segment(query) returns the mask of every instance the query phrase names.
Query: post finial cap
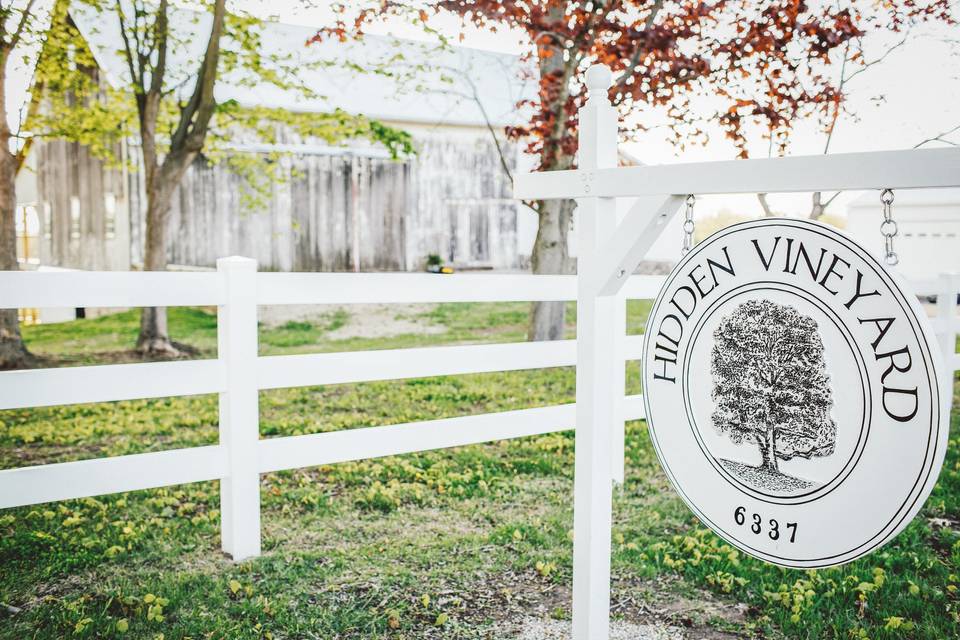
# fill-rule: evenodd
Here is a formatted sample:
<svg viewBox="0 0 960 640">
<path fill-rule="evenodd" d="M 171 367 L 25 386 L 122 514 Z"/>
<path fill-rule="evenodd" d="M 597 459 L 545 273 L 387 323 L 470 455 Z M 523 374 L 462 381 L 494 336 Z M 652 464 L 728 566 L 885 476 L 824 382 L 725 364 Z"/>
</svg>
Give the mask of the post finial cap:
<svg viewBox="0 0 960 640">
<path fill-rule="evenodd" d="M 585 75 L 585 81 L 591 97 L 598 96 L 606 97 L 606 92 L 612 84 L 612 73 L 608 65 L 596 64 L 588 68 Z"/>
</svg>

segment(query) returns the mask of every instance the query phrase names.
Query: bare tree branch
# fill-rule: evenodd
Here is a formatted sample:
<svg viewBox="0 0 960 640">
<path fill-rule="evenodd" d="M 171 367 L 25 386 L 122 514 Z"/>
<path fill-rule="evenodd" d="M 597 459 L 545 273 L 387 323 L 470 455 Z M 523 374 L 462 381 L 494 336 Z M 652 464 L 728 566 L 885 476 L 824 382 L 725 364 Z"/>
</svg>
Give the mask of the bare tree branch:
<svg viewBox="0 0 960 640">
<path fill-rule="evenodd" d="M 151 50 L 156 49 L 157 53 L 157 61 L 151 75 L 151 84 L 150 91 L 162 95 L 164 77 L 166 68 L 168 41 L 169 32 L 168 21 L 167 0 L 162 0 L 158 9 L 158 15 L 154 25 L 154 29 L 153 40 L 151 44 Z"/>
<path fill-rule="evenodd" d="M 882 54 L 870 61 L 865 62 L 857 69 L 848 75 L 846 73 L 847 64 L 851 61 L 849 41 L 844 50 L 844 55 L 839 74 L 840 78 L 837 87 L 838 96 L 842 97 L 845 86 L 853 79 L 868 69 L 883 62 L 896 50 L 903 46 L 908 40 L 910 33 L 908 29 L 899 41 L 886 48 Z M 835 193 L 824 202 L 823 195 L 820 191 L 812 193 L 812 201 L 810 219 L 816 220 L 823 216 L 827 208 L 836 198 L 840 192 Z M 830 122 L 827 127 L 823 155 L 828 154 L 840 115 L 843 110 L 841 97 L 833 106 Z"/>
<path fill-rule="evenodd" d="M 19 42 L 25 30 L 31 15 L 31 10 L 35 0 L 29 0 L 23 9 L 17 26 L 13 32 L 9 41 L 5 46 L 8 52 L 13 51 Z"/>
<path fill-rule="evenodd" d="M 139 86 L 146 90 L 146 84 L 145 73 L 149 65 L 149 56 L 144 50 L 146 45 L 141 40 L 141 24 L 147 19 L 141 5 L 138 0 L 134 0 L 133 4 L 134 24 L 131 32 L 134 42 L 134 48 L 137 58 L 137 64 L 139 72 Z"/>
<path fill-rule="evenodd" d="M 825 207 L 822 202 L 822 192 L 817 191 L 812 194 L 812 206 L 809 218 L 813 220 L 818 220 L 825 212 Z"/>
<path fill-rule="evenodd" d="M 913 148 L 919 148 L 926 144 L 933 142 L 939 142 L 953 146 L 960 146 L 960 142 L 956 142 L 948 139 L 946 137 L 960 130 L 960 124 L 959 124 L 949 129 L 934 136 L 926 139 L 916 144 Z"/>
<path fill-rule="evenodd" d="M 645 50 L 638 42 L 638 46 L 632 55 L 621 76 L 616 83 L 614 87 L 619 87 L 625 84 L 632 75 L 639 63 L 641 54 Z M 651 8 L 644 22 L 643 29 L 645 31 L 651 28 L 656 18 L 664 3 L 663 0 L 656 0 Z"/>
<path fill-rule="evenodd" d="M 859 68 L 844 79 L 844 82 L 848 82 L 868 69 L 876 65 L 881 63 L 895 51 L 905 45 L 909 38 L 910 34 L 910 30 L 909 29 L 904 32 L 904 36 L 901 40 L 887 48 L 883 53 L 873 60 L 866 62 Z"/>
<path fill-rule="evenodd" d="M 189 152 L 200 152 L 210 119 L 215 108 L 214 89 L 217 67 L 219 60 L 219 50 L 225 15 L 225 0 L 216 0 L 211 31 L 193 94 L 182 110 L 178 126 L 171 140 L 171 149 L 183 148 Z"/>
<path fill-rule="evenodd" d="M 823 208 L 825 209 L 842 193 L 841 191 L 837 191 L 829 198 L 823 204 Z"/>
<path fill-rule="evenodd" d="M 768 193 L 757 193 L 756 196 L 766 217 L 772 217 L 776 214 L 772 210 L 768 202 L 767 197 Z"/>
<path fill-rule="evenodd" d="M 468 70 L 447 66 L 439 67 L 440 73 L 448 73 L 461 79 L 469 88 L 469 92 L 460 91 L 452 88 L 448 89 L 435 89 L 430 91 L 438 94 L 454 96 L 458 98 L 471 101 L 475 103 L 483 119 L 485 127 L 489 133 L 494 144 L 502 170 L 512 185 L 514 181 L 513 175 L 506 157 L 506 153 L 487 110 L 481 99 L 480 91 Z M 522 200 L 523 204 L 535 213 L 539 211 L 536 201 Z M 509 69 L 503 68 L 504 74 L 509 73 Z M 413 71 L 411 77 L 414 77 L 417 71 Z M 542 35 L 551 32 L 541 32 Z"/>
<path fill-rule="evenodd" d="M 501 144 L 491 120 L 479 94 L 476 84 L 470 74 L 461 70 L 448 68 L 447 70 L 455 73 L 460 76 L 470 89 L 470 93 L 466 94 L 451 90 L 440 91 L 439 93 L 454 95 L 468 99 L 474 102 L 481 114 L 486 128 L 490 134 L 498 155 L 501 166 L 512 186 L 514 181 L 513 176 L 508 164 Z"/>
<path fill-rule="evenodd" d="M 848 79 L 845 75 L 845 70 L 850 58 L 849 59 L 850 46 L 848 42 L 844 50 L 844 55 L 840 71 L 840 78 L 837 89 L 838 98 L 836 102 L 833 106 L 831 119 L 826 131 L 826 137 L 823 154 L 827 154 L 832 141 L 833 134 L 841 111 L 841 106 L 840 102 L 844 87 Z"/>
<path fill-rule="evenodd" d="M 124 52 L 128 68 L 131 75 L 131 81 L 139 91 L 135 91 L 138 96 L 142 95 L 144 89 L 142 76 L 135 67 L 136 60 L 134 54 L 127 31 L 127 26 L 121 0 L 117 0 L 116 5 L 116 12 L 118 17 L 121 37 L 124 47 Z M 140 101 L 138 97 L 138 105 Z"/>
</svg>

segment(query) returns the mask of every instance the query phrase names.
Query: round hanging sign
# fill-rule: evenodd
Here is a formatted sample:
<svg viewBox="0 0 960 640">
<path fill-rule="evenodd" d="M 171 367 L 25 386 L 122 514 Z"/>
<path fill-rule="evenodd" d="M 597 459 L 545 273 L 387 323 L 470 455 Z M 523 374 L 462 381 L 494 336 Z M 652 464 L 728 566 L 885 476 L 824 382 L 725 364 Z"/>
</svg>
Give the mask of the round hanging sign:
<svg viewBox="0 0 960 640">
<path fill-rule="evenodd" d="M 673 486 L 701 520 L 728 542 L 750 555 L 787 567 L 810 568 L 847 563 L 885 544 L 912 520 L 929 494 L 938 476 L 947 444 L 950 391 L 939 375 L 940 358 L 928 319 L 914 296 L 869 253 L 835 229 L 807 220 L 765 219 L 735 225 L 713 235 L 687 254 L 668 277 L 654 305 L 647 324 L 643 356 L 643 384 L 648 426 L 658 457 Z"/>
</svg>

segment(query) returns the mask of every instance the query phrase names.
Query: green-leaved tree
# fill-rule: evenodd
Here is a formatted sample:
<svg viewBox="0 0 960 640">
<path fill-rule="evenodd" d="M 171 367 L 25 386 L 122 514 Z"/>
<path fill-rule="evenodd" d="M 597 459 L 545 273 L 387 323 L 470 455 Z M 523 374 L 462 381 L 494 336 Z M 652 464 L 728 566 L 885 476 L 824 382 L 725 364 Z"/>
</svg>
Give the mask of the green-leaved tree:
<svg viewBox="0 0 960 640">
<path fill-rule="evenodd" d="M 23 163 L 27 149 L 20 139 L 20 132 L 11 129 L 6 103 L 8 82 L 16 56 L 32 46 L 36 46 L 36 39 L 42 28 L 42 18 L 34 8 L 35 1 L 19 2 L 8 0 L 0 3 L 0 270 L 18 270 L 16 236 L 16 176 Z M 14 308 L 0 308 L 0 369 L 23 367 L 31 363 L 33 358 L 23 343 L 18 322 L 18 310 Z"/>
<path fill-rule="evenodd" d="M 226 0 L 208 0 L 198 12 L 172 6 L 168 0 L 80 0 L 72 4 L 58 0 L 37 66 L 33 94 L 42 96 L 42 107 L 33 112 L 27 123 L 30 136 L 79 142 L 108 164 L 121 162 L 119 151 L 122 139 L 139 139 L 136 168 L 143 172 L 146 199 L 144 269 L 156 271 L 167 269 L 167 227 L 172 197 L 187 170 L 201 154 L 212 162 L 225 162 L 245 178 L 244 201 L 252 206 L 264 202 L 275 180 L 282 179 L 278 154 L 253 154 L 235 149 L 234 140 L 274 143 L 282 130 L 302 139 L 320 139 L 332 144 L 361 136 L 384 144 L 394 156 L 413 152 L 411 136 L 376 121 L 338 110 L 320 114 L 247 106 L 231 101 L 217 102 L 215 91 L 218 82 L 228 77 L 231 84 L 254 91 L 267 85 L 305 97 L 315 97 L 315 93 L 299 79 L 305 63 L 294 53 L 305 45 L 301 42 L 284 43 L 284 47 L 265 46 L 261 19 L 227 6 Z M 126 69 L 117 86 L 107 86 L 100 78 L 92 52 L 72 20 L 71 11 L 93 12 L 96 23 L 120 33 L 116 52 Z M 182 351 L 169 335 L 165 308 L 143 308 L 136 348 L 145 355 L 176 356 Z M 201 56 L 185 60 L 182 52 L 201 40 L 205 44 Z M 324 65 L 323 60 L 306 64 Z"/>
</svg>

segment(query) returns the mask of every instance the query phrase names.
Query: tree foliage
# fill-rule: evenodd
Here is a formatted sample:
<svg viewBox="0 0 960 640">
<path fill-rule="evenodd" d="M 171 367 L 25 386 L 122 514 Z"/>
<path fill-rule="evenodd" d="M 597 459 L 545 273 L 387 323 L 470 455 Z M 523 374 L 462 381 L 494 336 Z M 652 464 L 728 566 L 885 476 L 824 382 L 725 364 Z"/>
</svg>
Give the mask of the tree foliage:
<svg viewBox="0 0 960 640">
<path fill-rule="evenodd" d="M 386 16 L 403 16 L 425 24 L 432 13 L 453 13 L 465 24 L 492 32 L 509 29 L 526 35 L 526 57 L 535 68 L 540 86 L 536 96 L 517 105 L 529 118 L 506 131 L 514 139 L 525 141 L 528 152 L 536 156 L 540 171 L 574 168 L 577 143 L 577 112 L 587 98 L 582 81 L 587 67 L 598 62 L 610 66 L 616 79 L 609 96 L 624 117 L 622 130 L 632 134 L 662 122 L 676 145 L 707 139 L 708 123 L 717 124 L 733 142 L 740 156 L 747 157 L 753 133 L 765 137 L 773 148 L 784 151 L 795 123 L 815 117 L 827 129 L 847 96 L 835 69 L 849 74 L 854 67 L 865 64 L 864 35 L 878 31 L 902 31 L 921 21 L 954 21 L 949 0 L 852 0 L 842 3 L 796 0 L 672 0 L 441 0 L 435 3 L 416 0 L 366 0 L 340 4 L 340 19 L 317 36 L 343 39 L 363 33 L 365 26 Z M 535 273 L 572 272 L 573 265 L 567 254 L 567 235 L 572 222 L 572 202 L 548 200 L 532 203 L 540 218 L 531 262 Z M 564 307 L 558 303 L 535 303 L 529 338 L 549 339 L 563 336 Z"/>
<path fill-rule="evenodd" d="M 755 444 L 761 452 L 765 468 L 776 470 L 778 460 L 830 456 L 835 450 L 836 424 L 831 415 L 833 402 L 829 376 L 826 371 L 823 344 L 815 321 L 791 307 L 764 300 L 753 300 L 741 304 L 719 324 L 713 335 L 715 343 L 711 355 L 711 371 L 714 383 L 712 395 L 715 405 L 712 422 L 717 431 L 728 436 L 735 444 Z"/>
<path fill-rule="evenodd" d="M 430 12 L 450 12 L 461 17 L 463 22 L 492 32 L 507 27 L 527 34 L 529 42 L 528 58 L 538 63 L 539 95 L 523 104 L 532 111 L 529 121 L 510 130 L 511 135 L 528 141 L 530 151 L 540 158 L 540 169 L 549 170 L 568 163 L 576 151 L 576 113 L 586 98 L 581 82 L 585 69 L 596 62 L 610 65 L 617 79 L 610 92 L 611 101 L 632 116 L 626 123 L 642 130 L 639 120 L 653 107 L 663 108 L 676 141 L 704 136 L 703 124 L 717 121 L 745 157 L 748 152 L 748 134 L 752 124 L 785 148 L 791 128 L 799 121 L 812 115 L 828 126 L 835 109 L 845 98 L 833 69 L 844 61 L 852 67 L 865 64 L 864 35 L 877 31 L 900 32 L 923 21 L 954 22 L 950 0 L 898 0 L 881 3 L 865 0 L 838 3 L 795 0 L 741 0 L 716 2 L 645 0 L 516 1 L 472 0 L 443 0 L 425 5 L 417 15 L 424 21 Z M 343 5 L 340 21 L 320 33 L 340 37 L 361 32 L 366 24 L 385 15 L 411 15 L 413 4 L 389 0 L 363 6 Z"/>
</svg>

